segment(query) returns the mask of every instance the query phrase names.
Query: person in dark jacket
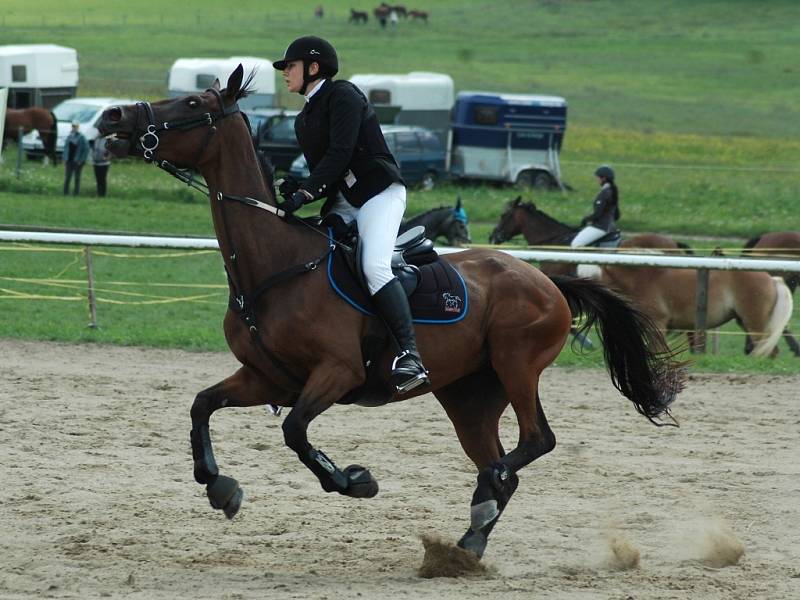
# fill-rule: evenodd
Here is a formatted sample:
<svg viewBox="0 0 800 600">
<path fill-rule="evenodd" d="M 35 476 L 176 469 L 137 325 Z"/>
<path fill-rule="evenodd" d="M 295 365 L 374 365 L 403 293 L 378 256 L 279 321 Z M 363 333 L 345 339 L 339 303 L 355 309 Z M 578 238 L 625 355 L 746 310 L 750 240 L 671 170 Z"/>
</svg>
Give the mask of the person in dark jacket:
<svg viewBox="0 0 800 600">
<path fill-rule="evenodd" d="M 610 167 L 603 165 L 594 172 L 601 188 L 593 202 L 593 212 L 582 219 L 581 224 L 582 228 L 573 239 L 570 245 L 576 247 L 589 245 L 611 232 L 616 230 L 616 220 L 619 219 L 618 190 L 614 180 L 614 172 Z"/>
<path fill-rule="evenodd" d="M 280 206 L 290 214 L 305 204 L 326 198 L 321 211 L 323 217 L 336 215 L 346 223 L 356 222 L 361 240 L 363 257 L 361 266 L 376 310 L 387 325 L 396 342 L 398 353 L 392 364 L 391 380 L 400 394 L 430 382 L 418 352 L 408 300 L 401 284 L 393 275 L 390 264 L 395 241 L 406 206 L 406 188 L 397 164 L 386 143 L 374 111 L 362 92 L 350 82 L 332 80 L 338 71 L 338 57 L 332 45 L 319 37 L 307 36 L 293 41 L 286 50 L 283 59 L 273 63 L 274 68 L 281 71 L 288 91 L 305 95 L 306 104 L 295 120 L 295 133 L 310 170 L 310 177 L 302 183 L 285 181 L 279 190 L 286 199 Z"/>
<path fill-rule="evenodd" d="M 65 165 L 65 179 L 63 189 L 63 194 L 68 195 L 70 186 L 70 182 L 74 174 L 74 188 L 73 195 L 77 196 L 80 191 L 80 178 L 82 169 L 87 159 L 89 152 L 89 147 L 88 142 L 83 134 L 79 131 L 80 125 L 80 121 L 73 121 L 71 127 L 71 131 L 65 140 L 63 152 L 63 158 Z"/>
</svg>

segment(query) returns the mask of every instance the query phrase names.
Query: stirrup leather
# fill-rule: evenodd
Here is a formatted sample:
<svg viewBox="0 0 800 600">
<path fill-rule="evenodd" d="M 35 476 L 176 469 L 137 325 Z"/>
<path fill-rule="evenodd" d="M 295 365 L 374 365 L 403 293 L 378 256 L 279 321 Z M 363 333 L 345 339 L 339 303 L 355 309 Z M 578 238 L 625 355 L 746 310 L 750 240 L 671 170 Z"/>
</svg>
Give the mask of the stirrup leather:
<svg viewBox="0 0 800 600">
<path fill-rule="evenodd" d="M 414 373 L 406 368 L 402 368 L 398 369 L 398 362 L 404 358 L 410 355 L 415 358 L 413 354 L 408 350 L 404 350 L 398 355 L 394 359 L 391 366 L 391 379 L 396 388 L 398 393 L 405 393 L 412 390 L 421 385 L 430 383 L 428 376 L 428 372 L 420 362 L 415 360 L 416 368 Z"/>
</svg>

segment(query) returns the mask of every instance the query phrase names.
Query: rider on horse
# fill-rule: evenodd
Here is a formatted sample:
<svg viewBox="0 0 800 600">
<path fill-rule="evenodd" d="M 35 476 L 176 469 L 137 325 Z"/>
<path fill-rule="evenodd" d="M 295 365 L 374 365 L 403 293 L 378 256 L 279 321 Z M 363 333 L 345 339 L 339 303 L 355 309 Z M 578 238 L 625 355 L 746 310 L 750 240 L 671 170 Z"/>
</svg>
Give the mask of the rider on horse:
<svg viewBox="0 0 800 600">
<path fill-rule="evenodd" d="M 301 184 L 285 182 L 280 190 L 286 199 L 281 206 L 289 214 L 308 203 L 327 197 L 322 209 L 323 216 L 338 215 L 345 223 L 356 222 L 361 239 L 363 254 L 362 267 L 375 308 L 390 330 L 398 346 L 398 354 L 392 364 L 392 382 L 400 393 L 406 392 L 430 381 L 419 356 L 408 300 L 401 284 L 391 271 L 391 260 L 395 240 L 406 206 L 406 188 L 397 164 L 386 143 L 374 111 L 361 91 L 349 81 L 332 81 L 338 70 L 338 57 L 330 42 L 314 36 L 305 36 L 294 41 L 287 47 L 283 59 L 273 63 L 274 68 L 282 71 L 287 90 L 305 95 L 305 106 L 295 120 L 295 132 L 310 169 L 310 178 Z"/>
<path fill-rule="evenodd" d="M 611 232 L 616 230 L 616 221 L 620 216 L 618 201 L 618 189 L 614 181 L 614 171 L 608 166 L 603 165 L 596 169 L 595 173 L 601 189 L 593 201 L 593 212 L 582 219 L 581 224 L 581 229 L 571 242 L 571 247 L 576 247 L 589 245 Z"/>
</svg>

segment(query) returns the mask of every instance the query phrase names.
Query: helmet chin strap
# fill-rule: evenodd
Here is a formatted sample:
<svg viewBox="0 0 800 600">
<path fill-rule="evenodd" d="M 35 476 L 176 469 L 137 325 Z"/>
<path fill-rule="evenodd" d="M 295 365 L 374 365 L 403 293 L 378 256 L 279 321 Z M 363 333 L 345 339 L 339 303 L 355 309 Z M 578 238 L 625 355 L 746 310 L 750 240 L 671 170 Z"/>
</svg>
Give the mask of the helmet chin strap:
<svg viewBox="0 0 800 600">
<path fill-rule="evenodd" d="M 309 72 L 310 65 L 311 63 L 303 59 L 303 84 L 299 91 L 300 95 L 305 95 L 307 89 L 309 84 L 321 78 L 321 73 L 318 72 L 318 74 L 312 78 Z"/>
</svg>

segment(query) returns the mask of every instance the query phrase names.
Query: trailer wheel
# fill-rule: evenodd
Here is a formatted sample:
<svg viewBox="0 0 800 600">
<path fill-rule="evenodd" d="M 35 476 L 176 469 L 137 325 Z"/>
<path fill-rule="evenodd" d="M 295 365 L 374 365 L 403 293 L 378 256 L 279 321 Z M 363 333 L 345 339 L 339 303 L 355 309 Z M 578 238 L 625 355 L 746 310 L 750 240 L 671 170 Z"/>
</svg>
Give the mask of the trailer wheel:
<svg viewBox="0 0 800 600">
<path fill-rule="evenodd" d="M 552 188 L 554 183 L 552 178 L 546 171 L 538 171 L 528 170 L 520 173 L 519 174 L 516 181 L 516 187 L 523 189 L 547 190 Z"/>
</svg>

